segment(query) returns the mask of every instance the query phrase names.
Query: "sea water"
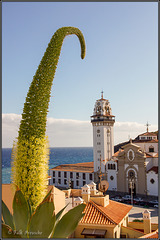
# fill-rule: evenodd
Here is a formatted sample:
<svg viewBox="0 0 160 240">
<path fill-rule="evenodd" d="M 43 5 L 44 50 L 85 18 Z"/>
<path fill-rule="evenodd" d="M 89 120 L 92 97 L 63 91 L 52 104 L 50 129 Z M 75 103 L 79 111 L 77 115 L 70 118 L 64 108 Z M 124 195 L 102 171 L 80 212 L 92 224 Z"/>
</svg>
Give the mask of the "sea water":
<svg viewBox="0 0 160 240">
<path fill-rule="evenodd" d="M 65 148 L 50 148 L 50 152 L 49 169 L 57 166 L 63 164 L 70 164 L 84 162 L 89 162 L 93 161 L 93 148 L 91 147 L 76 147 L 72 148 L 69 147 Z M 3 148 L 2 151 L 2 184 L 9 183 L 11 182 L 11 155 L 12 149 L 10 148 Z"/>
</svg>

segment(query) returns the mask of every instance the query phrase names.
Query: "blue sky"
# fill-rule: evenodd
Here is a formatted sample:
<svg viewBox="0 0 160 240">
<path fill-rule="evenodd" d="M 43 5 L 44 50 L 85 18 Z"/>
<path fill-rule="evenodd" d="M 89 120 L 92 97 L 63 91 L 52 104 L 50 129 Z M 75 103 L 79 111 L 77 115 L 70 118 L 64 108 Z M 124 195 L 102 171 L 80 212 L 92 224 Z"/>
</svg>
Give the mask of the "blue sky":
<svg viewBox="0 0 160 240">
<path fill-rule="evenodd" d="M 18 114 L 22 114 L 23 106 L 30 84 L 47 46 L 52 36 L 57 29 L 64 26 L 69 26 L 78 27 L 84 35 L 86 43 L 86 56 L 83 61 L 80 57 L 80 45 L 77 37 L 72 35 L 67 37 L 64 41 L 58 66 L 53 83 L 51 98 L 48 117 L 59 119 L 71 119 L 83 121 L 90 121 L 96 99 L 100 98 L 100 94 L 103 88 L 105 98 L 109 100 L 112 108 L 112 112 L 116 117 L 116 121 L 121 122 L 136 122 L 144 125 L 148 120 L 151 125 L 158 125 L 158 3 L 111 3 L 107 2 L 101 3 L 85 3 L 81 2 L 69 3 L 56 2 L 48 3 L 11 3 L 2 2 L 2 9 L 2 112 L 5 114 L 11 113 Z"/>
</svg>

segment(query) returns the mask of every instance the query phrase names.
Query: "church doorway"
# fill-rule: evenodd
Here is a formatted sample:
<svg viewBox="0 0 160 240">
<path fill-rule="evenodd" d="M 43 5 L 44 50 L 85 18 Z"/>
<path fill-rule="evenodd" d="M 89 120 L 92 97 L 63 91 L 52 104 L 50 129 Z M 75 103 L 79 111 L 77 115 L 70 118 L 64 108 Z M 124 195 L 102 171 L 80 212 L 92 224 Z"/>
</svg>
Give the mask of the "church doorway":
<svg viewBox="0 0 160 240">
<path fill-rule="evenodd" d="M 132 170 L 131 169 L 128 173 L 128 190 L 130 196 L 131 194 L 131 190 L 134 198 L 136 195 L 136 191 L 135 176 L 135 172 Z"/>
</svg>

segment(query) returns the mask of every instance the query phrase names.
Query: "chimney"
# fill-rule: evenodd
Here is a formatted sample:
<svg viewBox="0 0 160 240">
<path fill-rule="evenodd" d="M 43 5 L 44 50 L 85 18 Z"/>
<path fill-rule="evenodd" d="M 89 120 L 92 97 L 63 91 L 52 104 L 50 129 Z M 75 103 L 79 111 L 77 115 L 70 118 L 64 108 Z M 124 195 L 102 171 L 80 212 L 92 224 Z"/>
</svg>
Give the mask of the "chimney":
<svg viewBox="0 0 160 240">
<path fill-rule="evenodd" d="M 89 188 L 90 186 L 91 196 L 97 195 L 96 194 L 97 189 L 96 191 L 96 185 L 93 181 L 89 184 L 88 183 Z"/>
<path fill-rule="evenodd" d="M 83 199 L 81 197 L 77 197 L 74 202 L 74 207 L 75 207 L 83 203 Z"/>
<path fill-rule="evenodd" d="M 98 196 L 99 195 L 91 197 L 91 200 L 97 204 L 103 207 L 106 207 L 109 203 L 109 195 L 103 196 L 105 195 L 100 195 Z"/>
<path fill-rule="evenodd" d="M 144 233 L 147 234 L 151 232 L 151 212 L 150 212 L 147 210 L 146 209 L 143 213 L 143 219 L 144 229 Z"/>
<path fill-rule="evenodd" d="M 86 184 L 82 187 L 82 199 L 83 199 L 85 203 L 89 202 L 90 198 L 90 193 L 91 195 L 90 191 L 90 187 Z"/>
</svg>

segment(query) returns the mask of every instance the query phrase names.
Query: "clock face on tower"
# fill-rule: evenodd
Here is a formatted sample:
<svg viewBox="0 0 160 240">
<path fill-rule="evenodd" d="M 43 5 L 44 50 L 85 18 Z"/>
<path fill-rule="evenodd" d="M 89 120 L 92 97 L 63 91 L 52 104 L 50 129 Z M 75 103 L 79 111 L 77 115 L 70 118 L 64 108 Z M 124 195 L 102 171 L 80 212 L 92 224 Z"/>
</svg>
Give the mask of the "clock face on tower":
<svg viewBox="0 0 160 240">
<path fill-rule="evenodd" d="M 129 161 L 133 161 L 135 157 L 134 151 L 131 149 L 129 149 L 127 153 L 127 157 Z"/>
</svg>

